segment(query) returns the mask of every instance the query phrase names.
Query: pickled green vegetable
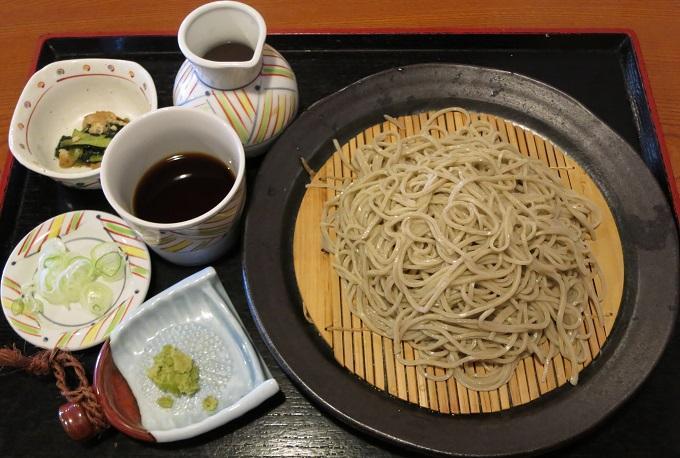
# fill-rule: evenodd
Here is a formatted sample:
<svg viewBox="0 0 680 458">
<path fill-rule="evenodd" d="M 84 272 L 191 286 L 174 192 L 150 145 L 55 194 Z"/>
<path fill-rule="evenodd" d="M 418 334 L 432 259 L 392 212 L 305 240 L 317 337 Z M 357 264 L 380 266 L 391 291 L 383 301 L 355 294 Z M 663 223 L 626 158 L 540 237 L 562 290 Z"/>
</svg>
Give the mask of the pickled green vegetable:
<svg viewBox="0 0 680 458">
<path fill-rule="evenodd" d="M 111 140 L 130 120 L 126 118 L 121 118 L 109 111 L 98 111 L 86 115 L 83 121 L 82 130 L 74 129 L 71 135 L 65 135 L 61 137 L 55 149 L 54 154 L 59 160 L 60 167 L 67 168 L 80 165 L 85 165 L 97 168 L 103 159 L 103 155 Z"/>
</svg>

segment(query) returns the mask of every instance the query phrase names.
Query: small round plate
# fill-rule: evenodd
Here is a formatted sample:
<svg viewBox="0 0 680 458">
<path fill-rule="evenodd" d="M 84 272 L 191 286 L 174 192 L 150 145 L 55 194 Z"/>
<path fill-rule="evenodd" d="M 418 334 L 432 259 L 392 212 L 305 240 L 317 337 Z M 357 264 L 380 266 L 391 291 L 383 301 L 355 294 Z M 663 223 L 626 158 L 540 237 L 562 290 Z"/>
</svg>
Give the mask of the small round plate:
<svg viewBox="0 0 680 458">
<path fill-rule="evenodd" d="M 31 344 L 45 349 L 60 348 L 66 350 L 81 350 L 100 344 L 131 310 L 143 302 L 149 287 L 151 268 L 148 249 L 125 222 L 116 216 L 103 212 L 86 210 L 69 212 L 53 217 L 31 230 L 12 251 L 3 270 L 0 292 L 3 312 L 14 331 Z M 31 280 L 36 270 L 40 251 L 46 240 L 59 236 L 71 252 L 89 253 L 92 247 L 101 242 L 116 242 L 125 255 L 125 276 L 120 280 L 106 284 L 112 288 L 115 300 L 109 310 L 97 318 L 74 302 L 69 307 L 46 303 L 42 312 L 17 315 L 12 313 L 12 304 L 21 294 L 21 286 Z"/>
</svg>

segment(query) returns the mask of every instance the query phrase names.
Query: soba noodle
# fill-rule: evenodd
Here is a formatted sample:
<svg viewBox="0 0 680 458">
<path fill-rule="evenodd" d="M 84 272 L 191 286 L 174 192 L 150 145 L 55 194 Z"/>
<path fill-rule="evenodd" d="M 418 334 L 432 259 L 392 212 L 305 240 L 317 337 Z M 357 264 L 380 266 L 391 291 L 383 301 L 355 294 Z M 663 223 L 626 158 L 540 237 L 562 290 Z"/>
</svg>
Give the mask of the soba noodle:
<svg viewBox="0 0 680 458">
<path fill-rule="evenodd" d="M 325 204 L 322 220 L 322 241 L 324 250 L 332 254 L 332 263 L 350 299 L 352 310 L 370 330 L 393 340 L 397 360 L 407 366 L 416 366 L 421 374 L 438 381 L 453 377 L 466 387 L 477 390 L 493 390 L 509 381 L 519 360 L 533 354 L 546 366 L 558 353 L 571 362 L 571 383 L 577 383 L 579 364 L 584 362 L 588 351 L 582 325 L 584 314 L 589 314 L 589 300 L 602 315 L 593 280 L 599 269 L 588 245 L 601 218 L 595 204 L 562 185 L 557 174 L 541 161 L 522 155 L 487 122 L 474 120 L 460 107 L 437 112 L 416 136 L 401 137 L 395 132 L 381 133 L 374 142 L 358 149 L 350 159 L 337 152 L 354 174 L 352 182 L 332 181 L 327 186 L 340 188 L 339 194 Z M 464 118 L 463 126 L 451 134 L 435 124 L 436 118 L 451 110 Z M 415 351 L 415 358 L 405 358 L 402 343 L 408 343 Z M 484 366 L 484 376 L 464 369 L 474 364 Z M 426 368 L 443 368 L 441 376 Z M 430 135 L 439 130 L 440 138 Z"/>
</svg>

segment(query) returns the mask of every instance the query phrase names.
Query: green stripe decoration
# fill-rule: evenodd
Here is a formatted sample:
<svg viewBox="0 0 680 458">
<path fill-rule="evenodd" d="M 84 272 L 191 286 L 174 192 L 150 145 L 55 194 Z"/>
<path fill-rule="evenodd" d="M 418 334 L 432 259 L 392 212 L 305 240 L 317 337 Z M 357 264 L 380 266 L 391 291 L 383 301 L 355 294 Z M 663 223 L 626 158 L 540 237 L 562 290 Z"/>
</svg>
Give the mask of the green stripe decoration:
<svg viewBox="0 0 680 458">
<path fill-rule="evenodd" d="M 21 291 L 21 286 L 15 281 L 6 276 L 2 278 L 2 284 L 8 288 Z"/>
<path fill-rule="evenodd" d="M 242 141 L 246 141 L 248 137 L 248 132 L 246 128 L 243 124 L 237 113 L 232 106 L 225 93 L 219 91 L 215 92 L 215 96 L 227 117 L 228 117 L 231 124 L 234 128 Z"/>
<path fill-rule="evenodd" d="M 14 299 L 10 299 L 9 297 L 5 296 L 3 296 L 2 299 L 2 306 L 8 310 L 11 310 L 12 306 L 14 302 Z"/>
<path fill-rule="evenodd" d="M 40 328 L 38 327 L 31 326 L 15 319 L 10 317 L 9 319 L 16 328 L 28 334 L 34 335 L 35 336 L 39 336 L 39 332 Z"/>
<path fill-rule="evenodd" d="M 281 76 L 293 79 L 294 77 L 293 72 L 288 69 L 276 66 L 268 66 L 263 66 L 261 74 L 264 76 Z"/>
<path fill-rule="evenodd" d="M 255 143 L 260 143 L 264 138 L 268 129 L 272 105 L 272 92 L 266 92 L 264 100 L 264 109 L 261 116 L 257 134 L 255 138 Z"/>
<path fill-rule="evenodd" d="M 70 232 L 76 229 L 82 217 L 82 212 L 76 212 L 72 217 L 69 226 L 68 232 Z"/>
<path fill-rule="evenodd" d="M 135 265 L 131 265 L 131 271 L 134 273 L 142 276 L 145 277 L 147 276 L 149 271 L 145 268 L 140 266 Z"/>
<path fill-rule="evenodd" d="M 136 237 L 134 232 L 130 229 L 126 227 L 113 223 L 108 223 L 108 222 L 104 224 L 104 227 L 109 230 L 134 238 Z"/>
<path fill-rule="evenodd" d="M 22 254 L 28 254 L 28 250 L 29 250 L 32 244 L 34 239 L 37 235 L 39 231 L 42 227 L 42 224 L 40 227 L 33 230 L 27 237 L 19 252 L 20 256 Z"/>
<path fill-rule="evenodd" d="M 130 298 L 118 305 L 118 309 L 115 314 L 115 315 L 109 324 L 106 330 L 105 335 L 109 335 L 121 320 L 126 310 L 126 302 L 129 303 L 132 298 Z"/>
<path fill-rule="evenodd" d="M 249 118 L 252 119 L 255 115 L 255 108 L 252 102 L 248 96 L 245 90 L 239 90 L 234 92 L 244 110 Z"/>
<path fill-rule="evenodd" d="M 75 331 L 71 331 L 69 332 L 65 332 L 59 339 L 55 346 L 58 348 L 62 348 L 63 347 L 69 342 Z"/>
</svg>

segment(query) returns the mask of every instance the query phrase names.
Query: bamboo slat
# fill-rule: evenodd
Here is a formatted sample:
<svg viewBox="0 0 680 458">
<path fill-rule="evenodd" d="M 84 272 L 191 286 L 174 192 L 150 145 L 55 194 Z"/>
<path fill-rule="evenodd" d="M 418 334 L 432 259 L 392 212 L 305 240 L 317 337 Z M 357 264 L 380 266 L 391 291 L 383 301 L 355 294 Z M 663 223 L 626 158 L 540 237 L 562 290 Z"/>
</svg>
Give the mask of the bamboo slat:
<svg viewBox="0 0 680 458">
<path fill-rule="evenodd" d="M 320 224 L 324 202 L 338 193 L 335 189 L 310 187 L 305 194 L 297 215 L 294 238 L 294 266 L 298 285 L 303 301 L 304 312 L 331 348 L 337 362 L 370 384 L 400 399 L 446 414 L 490 413 L 525 404 L 568 382 L 572 371 L 571 363 L 558 355 L 545 365 L 535 358 L 527 357 L 521 361 L 509 382 L 496 390 L 482 393 L 467 389 L 452 378 L 441 382 L 429 380 L 411 366 L 405 366 L 398 361 L 397 353 L 413 359 L 414 351 L 407 343 L 396 349 L 391 340 L 373 333 L 366 328 L 358 317 L 352 314 L 338 277 L 331 265 L 330 256 L 321 250 Z M 618 231 L 611 212 L 597 186 L 577 163 L 550 141 L 508 120 L 484 114 L 472 115 L 490 122 L 505 140 L 515 145 L 521 153 L 543 161 L 555 169 L 563 183 L 594 201 L 602 211 L 603 218 L 591 247 L 606 280 L 606 290 L 597 279 L 594 286 L 600 295 L 604 294 L 604 324 L 600 322 L 592 303 L 589 316 L 584 317 L 582 332 L 590 332 L 586 365 L 596 357 L 614 323 L 619 307 L 623 289 L 623 255 Z M 417 115 L 398 117 L 402 129 L 389 122 L 380 123 L 361 132 L 341 147 L 344 157 L 349 159 L 357 148 L 370 142 L 381 132 L 398 131 L 402 136 L 416 134 L 432 113 L 421 113 Z M 314 177 L 351 177 L 351 171 L 335 152 Z M 460 113 L 448 113 L 435 121 L 438 126 L 448 131 L 454 130 L 464 122 Z M 484 370 L 480 364 L 468 367 L 468 373 L 482 374 Z M 427 368 L 431 375 L 444 375 L 443 369 Z"/>
</svg>

